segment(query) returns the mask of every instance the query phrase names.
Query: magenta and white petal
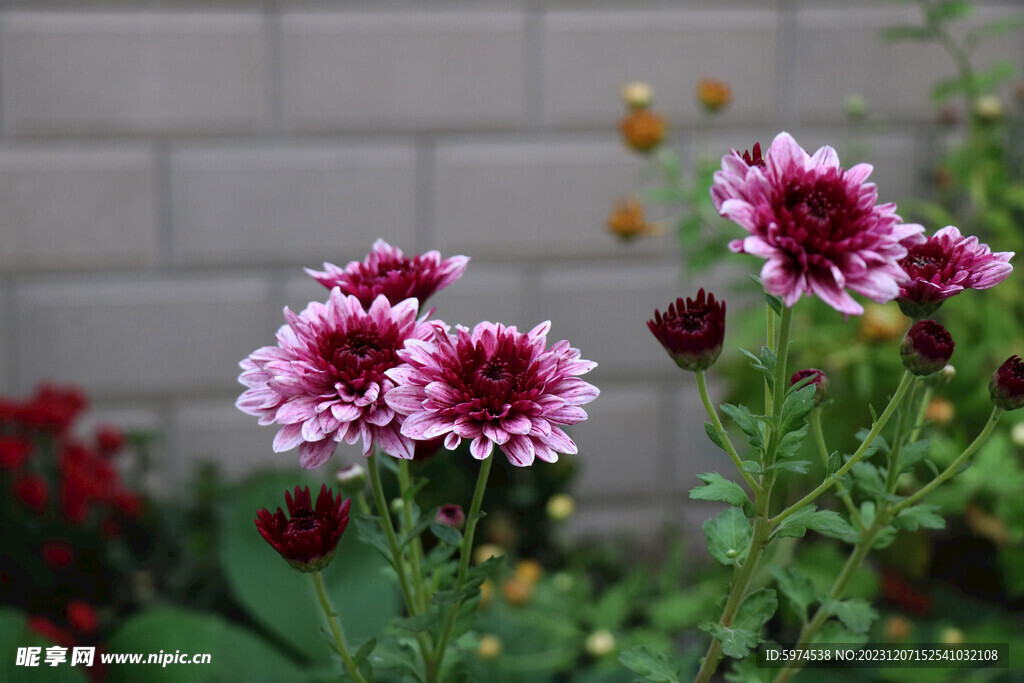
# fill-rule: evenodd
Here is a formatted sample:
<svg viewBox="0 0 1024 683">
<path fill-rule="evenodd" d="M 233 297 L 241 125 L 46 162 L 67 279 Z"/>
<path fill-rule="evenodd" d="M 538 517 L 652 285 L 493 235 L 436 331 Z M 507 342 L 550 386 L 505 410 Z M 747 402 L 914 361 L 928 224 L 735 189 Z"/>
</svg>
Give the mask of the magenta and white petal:
<svg viewBox="0 0 1024 683">
<path fill-rule="evenodd" d="M 330 439 L 326 439 L 316 442 L 304 442 L 299 446 L 300 466 L 304 469 L 314 469 L 324 464 L 333 454 L 336 449 L 337 443 Z"/>
</svg>

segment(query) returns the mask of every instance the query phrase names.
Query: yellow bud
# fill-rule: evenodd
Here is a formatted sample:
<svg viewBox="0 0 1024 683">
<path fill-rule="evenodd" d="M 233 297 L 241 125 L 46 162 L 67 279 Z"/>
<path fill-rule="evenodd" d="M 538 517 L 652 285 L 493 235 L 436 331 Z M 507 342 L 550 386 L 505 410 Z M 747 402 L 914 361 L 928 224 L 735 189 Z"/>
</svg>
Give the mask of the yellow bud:
<svg viewBox="0 0 1024 683">
<path fill-rule="evenodd" d="M 539 580 L 543 573 L 543 568 L 537 561 L 530 559 L 525 559 L 517 563 L 515 570 L 515 576 L 531 584 L 536 584 Z"/>
<path fill-rule="evenodd" d="M 983 95 L 976 100 L 975 105 L 975 113 L 978 118 L 987 121 L 997 121 L 1002 118 L 1003 108 L 1000 98 L 994 95 Z"/>
<path fill-rule="evenodd" d="M 481 660 L 490 661 L 498 658 L 501 654 L 503 650 L 503 643 L 500 638 L 492 634 L 485 634 L 480 637 L 477 651 L 477 655 Z"/>
<path fill-rule="evenodd" d="M 573 498 L 567 494 L 555 494 L 549 498 L 546 507 L 547 516 L 554 521 L 564 521 L 571 517 L 575 511 L 575 502 Z"/>
<path fill-rule="evenodd" d="M 947 627 L 941 631 L 939 638 L 941 643 L 948 645 L 959 645 L 965 643 L 965 635 L 963 631 L 954 627 Z"/>
<path fill-rule="evenodd" d="M 901 616 L 895 615 L 890 617 L 886 620 L 885 627 L 885 632 L 887 640 L 892 641 L 899 641 L 908 637 L 913 629 L 912 622 Z"/>
<path fill-rule="evenodd" d="M 636 152 L 646 153 L 650 152 L 659 146 L 665 137 L 667 125 L 663 116 L 646 108 L 644 109 L 634 109 L 627 113 L 619 122 L 620 133 L 625 144 Z"/>
<path fill-rule="evenodd" d="M 616 641 L 614 635 L 606 629 L 600 629 L 587 636 L 585 643 L 585 649 L 587 653 L 596 658 L 605 656 L 613 652 L 616 646 Z"/>
<path fill-rule="evenodd" d="M 708 78 L 703 78 L 698 82 L 697 89 L 697 98 L 701 105 L 710 113 L 715 113 L 729 104 L 732 98 L 731 89 L 727 82 Z"/>
<path fill-rule="evenodd" d="M 647 82 L 629 82 L 623 86 L 620 93 L 623 101 L 628 107 L 636 109 L 645 108 L 649 107 L 653 100 L 653 89 Z"/>
<path fill-rule="evenodd" d="M 925 412 L 925 418 L 940 426 L 948 424 L 952 421 L 955 413 L 954 405 L 947 399 L 940 397 L 935 397 L 929 403 Z"/>
<path fill-rule="evenodd" d="M 481 597 L 478 606 L 483 608 L 490 604 L 493 598 L 494 588 L 493 582 L 489 579 L 485 579 L 480 588 Z"/>
</svg>

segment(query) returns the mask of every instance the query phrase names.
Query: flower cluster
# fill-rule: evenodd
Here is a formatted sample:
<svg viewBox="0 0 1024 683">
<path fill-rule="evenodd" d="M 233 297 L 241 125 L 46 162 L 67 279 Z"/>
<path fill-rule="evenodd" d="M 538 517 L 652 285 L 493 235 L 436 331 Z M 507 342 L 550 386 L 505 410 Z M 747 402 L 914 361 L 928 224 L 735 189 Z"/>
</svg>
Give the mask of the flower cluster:
<svg viewBox="0 0 1024 683">
<path fill-rule="evenodd" d="M 723 158 L 721 170 L 716 172 L 711 194 L 716 210 L 748 231 L 750 236 L 730 243 L 730 249 L 768 259 L 760 274 L 766 291 L 780 297 L 786 306 L 793 306 L 802 295 L 815 295 L 846 316 L 863 314 L 863 307 L 852 298 L 847 289 L 881 303 L 897 298 L 905 275 L 898 261 L 908 254 L 903 242 L 924 231 L 921 225 L 902 224 L 893 204 L 878 204 L 875 184 L 865 182 L 873 167 L 862 163 L 847 170 L 840 166 L 836 151 L 826 145 L 810 156 L 788 133 L 779 134 L 768 149 L 762 165 L 753 157 L 741 155 L 735 151 Z"/>
<path fill-rule="evenodd" d="M 396 458 L 411 459 L 443 436 L 445 447 L 453 451 L 464 438 L 471 441 L 470 451 L 478 460 L 488 456 L 496 444 L 515 465 L 529 465 L 537 458 L 553 463 L 559 453 L 576 453 L 576 445 L 560 428 L 587 418 L 581 406 L 597 397 L 598 390 L 577 377 L 595 367 L 564 341 L 546 349 L 547 322 L 525 334 L 500 324 L 480 323 L 471 333 L 462 327 L 453 335 L 442 321 L 416 317 L 423 299 L 461 276 L 468 258 L 460 256 L 442 260 L 436 252 L 410 259 L 380 240 L 365 261 L 311 275 L 331 289 L 327 303 L 311 302 L 300 315 L 285 308 L 286 325 L 278 329 L 276 346 L 261 347 L 241 362 L 240 382 L 247 387 L 235 405 L 260 419 L 260 424 L 279 424 L 273 448 L 279 453 L 299 446 L 301 466 L 315 469 L 328 460 L 341 440 L 351 444 L 361 439 L 364 456 L 373 454 L 375 447 Z"/>
<path fill-rule="evenodd" d="M 122 455 L 127 442 L 119 428 L 101 424 L 90 434 L 83 434 L 78 421 L 88 406 L 87 397 L 77 388 L 43 384 L 27 399 L 0 397 L 0 489 L 10 504 L 0 523 L 6 561 L 0 569 L 3 603 L 12 603 L 30 611 L 29 629 L 60 645 L 95 644 L 100 620 L 93 605 L 110 600 L 111 587 L 121 580 L 116 566 L 105 561 L 111 549 L 139 530 L 144 499 L 123 480 L 115 460 Z"/>
</svg>

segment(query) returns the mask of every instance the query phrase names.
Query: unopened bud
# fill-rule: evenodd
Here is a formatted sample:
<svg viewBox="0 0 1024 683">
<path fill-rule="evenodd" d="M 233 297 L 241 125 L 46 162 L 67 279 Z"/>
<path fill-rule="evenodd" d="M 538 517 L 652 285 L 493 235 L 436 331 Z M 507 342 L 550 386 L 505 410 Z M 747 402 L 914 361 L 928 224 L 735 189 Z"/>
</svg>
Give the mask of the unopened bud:
<svg viewBox="0 0 1024 683">
<path fill-rule="evenodd" d="M 461 507 L 456 504 L 444 504 L 438 509 L 435 520 L 437 523 L 457 529 L 461 530 L 465 523 L 465 515 Z"/>
<path fill-rule="evenodd" d="M 953 352 L 955 345 L 949 332 L 940 324 L 931 320 L 921 320 L 913 325 L 907 333 L 901 345 L 900 352 L 905 368 L 916 376 L 927 376 L 941 371 L 948 363 Z"/>
<path fill-rule="evenodd" d="M 605 656 L 613 652 L 616 646 L 616 641 L 614 635 L 606 629 L 600 629 L 587 636 L 585 643 L 585 649 L 587 653 L 593 657 L 598 658 Z"/>
<path fill-rule="evenodd" d="M 501 655 L 503 648 L 503 643 L 500 638 L 492 634 L 485 634 L 480 637 L 477 651 L 477 655 L 481 660 L 490 661 L 496 659 Z"/>
<path fill-rule="evenodd" d="M 623 101 L 627 106 L 634 109 L 649 108 L 653 100 L 653 89 L 647 82 L 630 82 L 623 86 L 620 93 Z"/>
<path fill-rule="evenodd" d="M 994 122 L 1000 120 L 1003 114 L 1003 106 L 1000 98 L 994 95 L 983 95 L 976 100 L 974 108 L 974 112 L 978 119 L 988 122 Z"/>
<path fill-rule="evenodd" d="M 864 97 L 858 94 L 851 94 L 845 98 L 843 104 L 844 110 L 847 116 L 852 119 L 859 120 L 865 118 L 868 112 L 867 102 Z"/>
<path fill-rule="evenodd" d="M 363 491 L 367 482 L 367 473 L 364 467 L 358 463 L 354 463 L 343 467 L 338 470 L 336 477 L 341 489 L 350 496 L 357 494 Z"/>
<path fill-rule="evenodd" d="M 546 506 L 546 512 L 549 519 L 558 522 L 565 521 L 573 515 L 575 511 L 575 502 L 573 498 L 567 494 L 560 493 L 550 497 Z"/>
</svg>

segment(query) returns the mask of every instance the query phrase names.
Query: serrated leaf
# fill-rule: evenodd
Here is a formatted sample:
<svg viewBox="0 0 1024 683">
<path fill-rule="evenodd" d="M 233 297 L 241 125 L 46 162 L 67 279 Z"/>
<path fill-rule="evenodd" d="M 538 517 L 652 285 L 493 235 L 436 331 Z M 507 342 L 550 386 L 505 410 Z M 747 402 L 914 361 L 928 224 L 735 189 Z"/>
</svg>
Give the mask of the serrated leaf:
<svg viewBox="0 0 1024 683">
<path fill-rule="evenodd" d="M 750 460 L 746 460 L 741 462 L 742 470 L 752 473 L 760 473 L 762 469 L 760 464 L 754 461 Z"/>
<path fill-rule="evenodd" d="M 679 683 L 679 668 L 674 664 L 669 656 L 661 652 L 656 653 L 641 645 L 622 652 L 619 657 L 619 662 L 628 669 L 644 677 L 646 681 L 653 683 Z"/>
<path fill-rule="evenodd" d="M 749 654 L 761 641 L 759 634 L 745 629 L 723 626 L 715 622 L 706 622 L 699 625 L 700 629 L 705 631 L 721 641 L 722 651 L 727 656 L 740 659 Z"/>
<path fill-rule="evenodd" d="M 746 556 L 752 536 L 752 530 L 749 522 L 740 509 L 730 506 L 714 518 L 706 521 L 703 526 L 706 537 L 708 550 L 715 559 L 728 566 L 738 566 Z"/>
<path fill-rule="evenodd" d="M 430 525 L 431 531 L 436 538 L 452 546 L 461 546 L 463 539 L 463 535 L 459 530 L 444 524 L 435 523 Z"/>
<path fill-rule="evenodd" d="M 854 481 L 855 485 L 862 489 L 868 495 L 874 497 L 885 497 L 887 494 L 883 477 L 878 467 L 868 462 L 861 461 L 855 464 L 850 471 Z"/>
<path fill-rule="evenodd" d="M 852 599 L 839 601 L 829 597 L 824 597 L 821 602 L 823 608 L 837 617 L 847 628 L 856 633 L 866 633 L 874 620 L 878 618 L 878 612 L 866 601 L 862 599 Z"/>
<path fill-rule="evenodd" d="M 768 470 L 784 470 L 800 474 L 806 474 L 811 463 L 812 462 L 804 460 L 783 460 L 785 461 L 778 462 L 765 469 Z"/>
<path fill-rule="evenodd" d="M 886 439 L 880 433 L 872 441 L 870 448 L 874 449 L 863 457 L 869 457 L 874 452 L 880 452 L 886 454 L 890 451 L 890 447 Z M 862 442 L 866 440 L 871 430 L 862 427 L 855 435 L 855 438 Z M 874 421 L 878 421 L 876 417 Z M 872 413 L 874 418 L 873 408 Z"/>
<path fill-rule="evenodd" d="M 761 628 L 775 613 L 778 607 L 776 590 L 768 588 L 762 588 L 749 594 L 744 599 L 732 623 L 733 627 L 758 633 Z"/>
<path fill-rule="evenodd" d="M 772 565 L 770 571 L 775 578 L 779 589 L 787 598 L 803 622 L 807 622 L 807 608 L 817 600 L 817 592 L 813 582 L 795 567 L 784 567 L 777 565 Z"/>
<path fill-rule="evenodd" d="M 804 440 L 808 432 L 808 425 L 804 424 L 801 428 L 786 433 L 779 442 L 776 452 L 776 461 L 782 461 L 793 457 L 800 451 Z"/>
<path fill-rule="evenodd" d="M 719 448 L 725 451 L 727 450 L 724 442 L 719 435 L 717 429 L 709 422 L 704 422 L 705 431 L 710 440 Z"/>
<path fill-rule="evenodd" d="M 416 520 L 412 528 L 406 532 L 404 536 L 400 539 L 399 544 L 400 548 L 403 548 L 414 539 L 419 537 L 425 530 L 433 524 L 437 513 L 437 507 L 425 515 L 419 518 L 417 509 L 417 515 L 413 517 Z"/>
<path fill-rule="evenodd" d="M 756 511 L 753 504 L 743 489 L 736 483 L 715 472 L 710 472 L 696 475 L 700 480 L 704 482 L 705 486 L 696 487 L 690 490 L 689 497 L 694 500 L 713 501 L 724 502 L 734 506 L 742 508 L 747 517 L 753 517 Z"/>
<path fill-rule="evenodd" d="M 926 457 L 930 445 L 928 441 L 923 439 L 915 442 L 904 444 L 900 452 L 899 467 L 901 472 L 909 471 Z"/>
<path fill-rule="evenodd" d="M 799 428 L 815 406 L 815 396 L 817 389 L 814 385 L 808 385 L 796 391 L 788 393 L 783 404 L 780 423 L 781 432 L 786 435 Z"/>
<path fill-rule="evenodd" d="M 720 406 L 723 412 L 733 420 L 748 437 L 749 444 L 756 449 L 760 450 L 764 448 L 764 437 L 763 424 L 762 420 L 752 414 L 746 406 L 740 405 L 724 404 Z"/>
<path fill-rule="evenodd" d="M 433 609 L 418 615 L 397 619 L 391 623 L 400 628 L 414 633 L 430 631 L 440 621 L 440 611 Z"/>
<path fill-rule="evenodd" d="M 781 522 L 775 534 L 779 537 L 803 537 L 808 528 L 829 537 L 850 540 L 855 538 L 856 534 L 839 514 L 833 511 L 827 510 L 818 511 L 814 505 L 807 505 Z"/>
<path fill-rule="evenodd" d="M 915 531 L 920 528 L 931 529 L 940 529 L 945 528 L 945 520 L 935 512 L 939 506 L 928 504 L 923 504 L 903 509 L 892 521 L 893 525 L 898 528 L 910 531 Z"/>
<path fill-rule="evenodd" d="M 371 638 L 362 645 L 357 651 L 353 657 L 354 663 L 358 666 L 370 656 L 377 644 L 377 638 Z"/>
</svg>

